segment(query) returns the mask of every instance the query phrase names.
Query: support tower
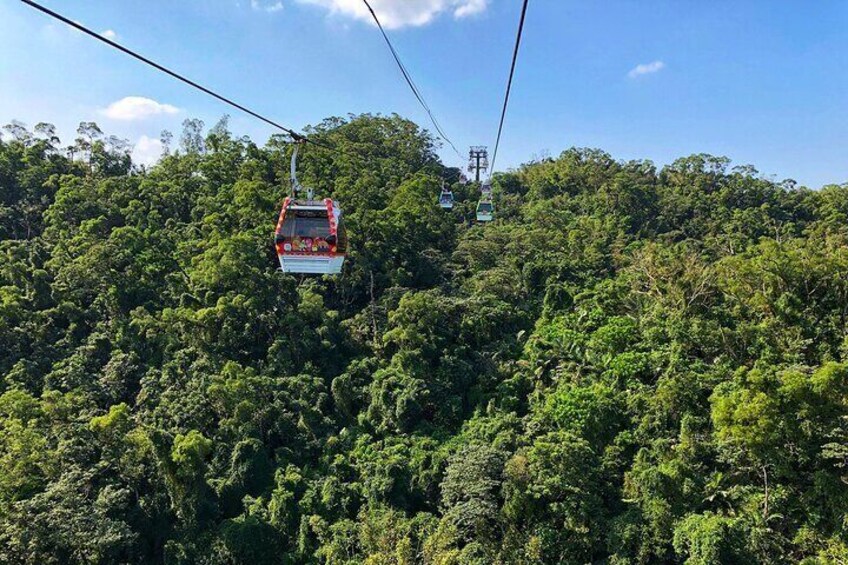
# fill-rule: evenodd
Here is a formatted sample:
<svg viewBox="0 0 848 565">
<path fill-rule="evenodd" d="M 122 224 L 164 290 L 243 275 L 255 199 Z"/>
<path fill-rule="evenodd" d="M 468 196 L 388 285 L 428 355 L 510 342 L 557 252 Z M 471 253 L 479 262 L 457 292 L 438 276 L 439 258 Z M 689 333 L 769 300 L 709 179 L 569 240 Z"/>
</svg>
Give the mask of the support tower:
<svg viewBox="0 0 848 565">
<path fill-rule="evenodd" d="M 468 171 L 474 173 L 476 181 L 479 183 L 481 178 L 481 172 L 486 172 L 489 166 L 488 153 L 487 147 L 483 146 L 471 146 L 469 153 L 469 160 Z"/>
</svg>

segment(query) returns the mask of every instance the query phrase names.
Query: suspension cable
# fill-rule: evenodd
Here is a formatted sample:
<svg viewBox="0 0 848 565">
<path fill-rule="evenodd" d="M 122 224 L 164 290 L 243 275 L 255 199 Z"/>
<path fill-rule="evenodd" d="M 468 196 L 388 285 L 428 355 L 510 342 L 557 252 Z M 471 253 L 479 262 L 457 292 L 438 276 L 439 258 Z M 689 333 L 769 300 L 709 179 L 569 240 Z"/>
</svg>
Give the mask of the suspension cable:
<svg viewBox="0 0 848 565">
<path fill-rule="evenodd" d="M 156 69 L 211 96 L 288 134 L 296 141 L 302 141 L 328 149 L 333 149 L 321 143 L 307 138 L 303 135 L 274 121 L 222 95 L 217 93 L 182 75 L 161 65 L 142 55 L 113 41 L 82 25 L 54 11 L 31 0 L 20 0 L 25 4 L 114 48 Z"/>
<path fill-rule="evenodd" d="M 495 164 L 497 157 L 506 114 L 510 96 L 516 64 L 520 46 L 527 8 L 530 0 L 524 0 L 520 18 L 508 81 L 498 130 L 496 142 L 490 168 L 490 177 L 494 172 Z"/>
<path fill-rule="evenodd" d="M 438 133 L 451 147 L 458 157 L 462 159 L 461 155 L 454 144 L 446 134 L 439 123 L 417 87 L 385 31 L 378 17 L 368 1 L 369 0 L 362 0 L 369 11 L 382 35 L 392 55 L 404 78 L 419 103 L 425 110 Z"/>
</svg>

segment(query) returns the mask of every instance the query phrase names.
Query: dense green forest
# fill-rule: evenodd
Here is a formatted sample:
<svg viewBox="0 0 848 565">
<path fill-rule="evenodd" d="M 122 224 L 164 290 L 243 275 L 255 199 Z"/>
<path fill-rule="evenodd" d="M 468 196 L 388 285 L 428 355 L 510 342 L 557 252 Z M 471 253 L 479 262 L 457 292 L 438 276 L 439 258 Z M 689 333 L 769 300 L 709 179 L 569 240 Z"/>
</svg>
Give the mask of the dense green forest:
<svg viewBox="0 0 848 565">
<path fill-rule="evenodd" d="M 156 166 L 133 166 L 127 144 L 84 122 L 72 146 L 62 144 L 49 124 L 7 126 L 0 155 L 0 563 L 334 564 L 641 563 L 848 563 L 848 184 L 812 190 L 766 179 L 751 167 L 732 167 L 726 158 L 693 154 L 660 169 L 647 161 L 620 162 L 600 150 L 572 149 L 493 177 L 497 219 L 486 226 L 472 222 L 479 186 L 453 184 L 457 205 L 449 212 L 436 205 L 442 179 L 456 179 L 458 171 L 441 165 L 431 134 L 398 117 L 364 115 L 329 119 L 306 132 L 334 150 L 308 146 L 300 161 L 300 181 L 342 202 L 352 248 L 341 277 L 295 277 L 279 272 L 271 236 L 287 182 L 289 142 L 276 136 L 263 147 L 230 133 L 225 119 L 210 129 L 193 119 Z"/>
</svg>

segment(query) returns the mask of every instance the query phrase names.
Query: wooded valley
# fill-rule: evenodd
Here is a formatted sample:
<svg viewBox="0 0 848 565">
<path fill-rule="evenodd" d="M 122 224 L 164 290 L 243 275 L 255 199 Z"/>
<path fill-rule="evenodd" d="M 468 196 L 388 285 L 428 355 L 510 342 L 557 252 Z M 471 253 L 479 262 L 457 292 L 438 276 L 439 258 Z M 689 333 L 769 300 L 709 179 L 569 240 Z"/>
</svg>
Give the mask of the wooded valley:
<svg viewBox="0 0 848 565">
<path fill-rule="evenodd" d="M 458 170 L 441 164 L 431 134 L 399 116 L 362 115 L 328 119 L 305 133 L 334 149 L 306 146 L 299 161 L 301 182 L 340 202 L 351 244 L 343 275 L 321 278 L 281 274 L 271 236 L 288 184 L 289 139 L 275 136 L 262 146 L 229 133 L 226 118 L 210 129 L 193 119 L 154 167 L 135 166 L 126 143 L 85 122 L 69 148 L 48 124 L 7 126 L 0 148 L 0 563 L 334 564 L 645 563 L 848 563 L 848 185 L 806 189 L 709 155 L 690 155 L 661 168 L 647 161 L 621 161 L 596 149 L 571 149 L 494 176 L 495 221 L 483 226 L 473 221 L 479 186 L 457 184 Z M 437 205 L 443 178 L 453 184 L 456 206 L 447 212 Z"/>
</svg>

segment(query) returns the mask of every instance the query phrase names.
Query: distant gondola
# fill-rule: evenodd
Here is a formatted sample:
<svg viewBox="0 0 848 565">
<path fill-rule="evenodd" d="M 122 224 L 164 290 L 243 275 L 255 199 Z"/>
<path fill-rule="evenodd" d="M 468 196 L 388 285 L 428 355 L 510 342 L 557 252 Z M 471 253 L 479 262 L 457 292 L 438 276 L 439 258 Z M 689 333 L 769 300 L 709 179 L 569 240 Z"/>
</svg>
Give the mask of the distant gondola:
<svg viewBox="0 0 848 565">
<path fill-rule="evenodd" d="M 446 209 L 452 209 L 454 204 L 454 199 L 452 191 L 449 188 L 443 187 L 440 194 L 439 199 L 439 204 L 441 208 Z"/>
<path fill-rule="evenodd" d="M 494 205 L 491 199 L 484 198 L 480 200 L 476 209 L 476 217 L 477 221 L 482 222 L 488 222 L 493 220 Z"/>
</svg>

